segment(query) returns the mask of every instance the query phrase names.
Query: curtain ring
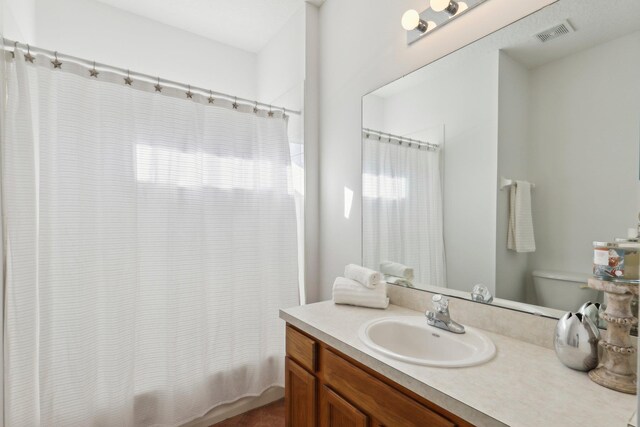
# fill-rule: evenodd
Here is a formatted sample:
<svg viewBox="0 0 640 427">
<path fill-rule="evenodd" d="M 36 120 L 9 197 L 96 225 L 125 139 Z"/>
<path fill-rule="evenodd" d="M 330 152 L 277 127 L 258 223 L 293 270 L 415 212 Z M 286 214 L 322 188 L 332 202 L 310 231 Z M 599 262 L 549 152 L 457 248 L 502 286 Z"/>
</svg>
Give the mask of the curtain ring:
<svg viewBox="0 0 640 427">
<path fill-rule="evenodd" d="M 57 51 L 55 51 L 54 54 L 54 60 L 50 61 L 54 68 L 54 69 L 59 68 L 57 69 L 61 69 L 62 63 L 58 58 Z"/>
<path fill-rule="evenodd" d="M 286 120 L 288 117 L 286 113 L 286 108 L 283 108 L 283 113 L 282 118 Z"/>
<path fill-rule="evenodd" d="M 185 94 L 187 98 L 188 99 L 192 99 L 193 97 L 193 93 L 191 91 L 191 87 L 192 86 L 188 85 L 188 90 Z"/>
<path fill-rule="evenodd" d="M 213 104 L 215 100 L 212 93 L 212 90 L 210 90 L 210 95 L 208 99 L 208 103 L 211 104 Z"/>
<path fill-rule="evenodd" d="M 127 70 L 127 75 L 124 79 L 125 84 L 131 86 L 133 81 L 130 77 L 130 70 Z"/>
<path fill-rule="evenodd" d="M 15 59 L 16 50 L 18 49 L 18 43 L 16 40 L 14 43 L 14 50 L 10 53 L 12 54 L 12 58 Z"/>
<path fill-rule="evenodd" d="M 35 58 L 30 52 L 30 47 L 28 43 L 27 46 L 27 53 L 24 57 L 26 62 L 34 63 Z"/>
<path fill-rule="evenodd" d="M 237 97 L 234 97 L 234 101 L 232 105 L 233 109 L 238 109 L 239 105 L 237 102 Z"/>
<path fill-rule="evenodd" d="M 269 106 L 268 117 L 273 117 L 274 114 L 272 110 L 272 106 L 270 104 Z"/>
<path fill-rule="evenodd" d="M 253 110 L 254 113 L 257 114 L 259 110 L 258 107 L 258 103 L 256 100 Z"/>
<path fill-rule="evenodd" d="M 96 64 L 94 60 L 93 62 L 93 68 L 90 70 L 89 71 L 90 77 L 94 77 L 97 78 L 99 74 L 99 73 L 96 69 Z"/>
</svg>

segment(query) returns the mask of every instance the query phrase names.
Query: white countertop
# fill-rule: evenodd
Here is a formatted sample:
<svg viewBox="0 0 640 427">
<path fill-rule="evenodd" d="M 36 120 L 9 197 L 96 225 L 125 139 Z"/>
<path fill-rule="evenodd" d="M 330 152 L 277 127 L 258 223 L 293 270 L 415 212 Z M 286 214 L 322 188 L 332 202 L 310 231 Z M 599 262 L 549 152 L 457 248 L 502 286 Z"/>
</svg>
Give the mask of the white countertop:
<svg viewBox="0 0 640 427">
<path fill-rule="evenodd" d="M 493 340 L 497 349 L 496 357 L 481 366 L 462 368 L 438 368 L 408 364 L 379 354 L 365 346 L 358 337 L 358 330 L 365 323 L 373 319 L 395 316 L 423 316 L 423 313 L 392 305 L 386 310 L 381 310 L 339 305 L 328 301 L 304 306 L 281 310 L 280 315 L 282 319 L 438 405 L 479 426 L 549 427 L 553 426 L 572 427 L 625 427 L 636 408 L 636 396 L 610 390 L 593 383 L 585 373 L 572 370 L 562 365 L 552 350 L 486 331 L 482 331 Z"/>
</svg>

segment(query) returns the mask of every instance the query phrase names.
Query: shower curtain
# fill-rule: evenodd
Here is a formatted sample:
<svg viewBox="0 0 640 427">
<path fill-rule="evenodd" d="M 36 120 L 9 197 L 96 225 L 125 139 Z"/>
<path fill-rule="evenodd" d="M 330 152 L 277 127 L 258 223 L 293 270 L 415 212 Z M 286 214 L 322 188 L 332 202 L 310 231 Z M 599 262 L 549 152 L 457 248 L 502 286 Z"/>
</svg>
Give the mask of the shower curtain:
<svg viewBox="0 0 640 427">
<path fill-rule="evenodd" d="M 2 146 L 2 196 L 6 255 L 5 426 L 177 426 L 202 415 L 215 406 L 283 384 L 284 328 L 278 318 L 278 308 L 298 305 L 296 228 L 295 205 L 291 188 L 286 116 L 218 103 L 197 102 L 188 95 L 170 96 L 166 88 L 158 92 L 140 89 L 142 83 L 126 84 L 121 77 L 103 72 L 93 77 L 83 69 L 68 63 L 57 69 L 42 55 L 31 63 L 19 52 L 7 64 L 7 130 Z"/>
<path fill-rule="evenodd" d="M 398 262 L 414 268 L 414 283 L 446 287 L 446 277 L 443 224 L 440 158 L 441 154 L 439 150 L 429 150 L 412 145 L 381 141 L 371 135 L 371 138 L 363 137 L 363 257 L 364 265 L 377 269 L 382 261 Z"/>
</svg>

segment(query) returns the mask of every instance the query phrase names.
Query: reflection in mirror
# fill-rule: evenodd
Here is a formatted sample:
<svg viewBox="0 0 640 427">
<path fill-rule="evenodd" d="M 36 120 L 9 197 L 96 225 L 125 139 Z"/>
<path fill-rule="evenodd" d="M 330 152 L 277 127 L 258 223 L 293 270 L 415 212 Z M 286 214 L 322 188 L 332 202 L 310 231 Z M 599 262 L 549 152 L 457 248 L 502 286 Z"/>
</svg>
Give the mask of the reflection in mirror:
<svg viewBox="0 0 640 427">
<path fill-rule="evenodd" d="M 413 138 L 384 135 L 366 128 L 363 134 L 363 173 L 362 177 L 363 205 L 363 233 L 368 244 L 363 249 L 364 265 L 375 266 L 388 276 L 389 281 L 396 284 L 429 283 L 439 286 L 446 286 L 446 275 L 443 233 L 440 144 L 442 129 L 430 129 L 414 132 L 430 142 L 421 141 L 416 134 Z M 412 267 L 398 272 L 402 267 L 394 259 Z"/>
<path fill-rule="evenodd" d="M 585 287 L 592 270 L 594 241 L 610 242 L 636 232 L 640 207 L 639 160 L 640 132 L 640 1 L 620 0 L 615 9 L 601 1 L 561 0 L 544 9 L 377 90 L 363 97 L 363 202 L 363 264 L 386 273 L 389 282 L 469 298 L 475 285 L 484 284 L 497 304 L 556 317 L 564 311 L 575 311 L 587 301 L 606 303 L 601 294 Z"/>
</svg>

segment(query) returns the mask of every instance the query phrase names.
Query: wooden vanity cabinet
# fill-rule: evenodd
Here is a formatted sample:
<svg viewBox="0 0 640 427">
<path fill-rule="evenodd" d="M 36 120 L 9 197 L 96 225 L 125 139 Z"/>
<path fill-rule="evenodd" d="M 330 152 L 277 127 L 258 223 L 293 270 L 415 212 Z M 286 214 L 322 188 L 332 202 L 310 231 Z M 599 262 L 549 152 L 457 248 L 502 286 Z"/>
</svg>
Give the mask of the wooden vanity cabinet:
<svg viewBox="0 0 640 427">
<path fill-rule="evenodd" d="M 456 416 L 388 379 L 378 373 L 288 324 L 286 330 L 286 382 L 285 389 L 286 427 L 468 427 L 472 425 Z"/>
</svg>

